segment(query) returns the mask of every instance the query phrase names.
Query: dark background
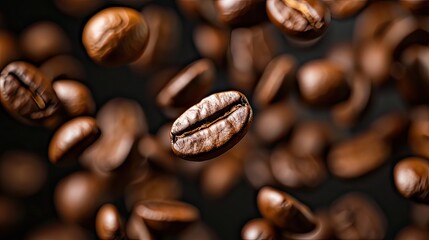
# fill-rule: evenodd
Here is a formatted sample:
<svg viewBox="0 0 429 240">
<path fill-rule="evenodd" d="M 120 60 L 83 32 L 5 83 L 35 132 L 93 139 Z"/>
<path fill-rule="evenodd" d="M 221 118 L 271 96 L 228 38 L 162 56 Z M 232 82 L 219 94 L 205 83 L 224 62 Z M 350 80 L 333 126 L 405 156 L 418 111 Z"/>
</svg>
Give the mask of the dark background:
<svg viewBox="0 0 429 240">
<path fill-rule="evenodd" d="M 42 20 L 56 21 L 65 31 L 73 42 L 73 55 L 82 61 L 87 72 L 87 78 L 83 81 L 91 90 L 98 107 L 113 97 L 125 97 L 137 100 L 142 105 L 148 119 L 151 133 L 155 133 L 160 126 L 167 121 L 146 93 L 146 83 L 149 76 L 134 75 L 126 66 L 115 68 L 105 68 L 98 66 L 88 59 L 83 49 L 80 38 L 82 30 L 87 18 L 78 19 L 64 15 L 58 11 L 50 0 L 0 0 L 0 12 L 3 16 L 4 26 L 18 37 L 21 31 L 30 24 Z M 375 200 L 384 212 L 388 220 L 388 229 L 387 239 L 392 239 L 396 232 L 408 223 L 409 203 L 398 195 L 393 187 L 391 174 L 394 163 L 406 155 L 408 150 L 403 149 L 389 160 L 387 164 L 374 172 L 359 179 L 348 181 L 338 180 L 331 177 L 318 188 L 309 190 L 286 190 L 291 194 L 306 203 L 313 209 L 329 206 L 338 196 L 350 191 L 357 191 L 364 192 Z M 13 149 L 23 149 L 37 152 L 43 156 L 49 166 L 49 181 L 40 194 L 29 198 L 17 200 L 25 203 L 31 216 L 25 220 L 25 227 L 12 237 L 16 239 L 22 238 L 28 231 L 41 224 L 57 217 L 53 206 L 52 195 L 55 184 L 63 177 L 77 169 L 63 169 L 52 166 L 47 159 L 47 151 L 50 138 L 54 132 L 41 128 L 26 126 L 12 119 L 4 110 L 0 108 L 0 153 Z M 184 187 L 184 200 L 195 205 L 200 209 L 203 220 L 216 231 L 221 239 L 238 239 L 243 224 L 248 220 L 259 216 L 256 206 L 256 192 L 244 179 L 223 199 L 215 201 L 202 196 L 198 185 L 183 179 Z M 323 40 L 315 46 L 307 49 L 295 49 L 289 45 L 279 32 L 277 38 L 281 43 L 279 53 L 291 53 L 297 58 L 300 64 L 312 59 L 323 57 L 328 48 L 340 42 L 351 40 L 354 26 L 354 18 L 338 21 L 334 20 Z M 400 110 L 405 108 L 398 97 L 390 87 L 378 90 L 368 112 L 359 124 L 348 133 L 352 134 L 364 128 L 376 117 L 390 110 Z M 179 66 L 183 66 L 200 57 L 192 44 L 192 28 L 196 25 L 179 13 L 184 25 L 180 50 L 173 60 Z M 177 9 L 173 0 L 156 0 L 151 3 L 169 6 Z M 315 113 L 307 113 L 309 117 L 326 119 L 329 114 L 322 112 Z M 225 74 L 220 73 L 218 81 L 222 83 L 226 83 Z M 109 2 L 103 7 L 115 5 L 128 5 Z M 134 5 L 139 11 L 144 4 Z M 226 85 L 219 84 L 218 89 L 224 89 Z"/>
</svg>

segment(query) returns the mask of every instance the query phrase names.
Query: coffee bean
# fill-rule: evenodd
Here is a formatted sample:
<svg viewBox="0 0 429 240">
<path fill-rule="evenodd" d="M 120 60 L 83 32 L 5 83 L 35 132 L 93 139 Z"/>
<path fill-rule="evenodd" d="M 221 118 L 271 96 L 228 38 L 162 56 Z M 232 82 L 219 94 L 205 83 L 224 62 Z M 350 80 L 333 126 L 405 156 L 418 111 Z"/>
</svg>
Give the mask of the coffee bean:
<svg viewBox="0 0 429 240">
<path fill-rule="evenodd" d="M 295 39 L 304 40 L 313 40 L 322 36 L 330 24 L 331 16 L 329 11 L 324 4 L 317 0 L 304 0 L 300 1 L 296 0 L 266 0 L 266 7 L 269 18 L 273 24 L 289 36 Z"/>
<path fill-rule="evenodd" d="M 229 32 L 225 29 L 216 27 L 206 24 L 199 24 L 195 29 L 193 35 L 193 40 L 196 48 L 202 57 L 208 58 L 212 60 L 218 64 L 223 64 L 226 60 L 226 55 L 229 44 L 230 39 Z"/>
<path fill-rule="evenodd" d="M 49 127 L 55 127 L 59 121 L 58 113 L 60 108 L 60 102 L 52 87 L 51 82 L 45 75 L 32 65 L 24 62 L 12 62 L 3 69 L 0 78 L 0 100 L 7 111 L 17 118 L 27 123 L 41 125 Z"/>
<path fill-rule="evenodd" d="M 241 238 L 244 240 L 273 240 L 277 239 L 276 236 L 276 231 L 275 229 L 267 220 L 263 219 L 253 219 L 246 223 L 243 227 L 241 233 Z"/>
<path fill-rule="evenodd" d="M 304 233 L 312 231 L 316 226 L 313 215 L 307 207 L 289 195 L 284 192 L 282 192 L 270 187 L 264 187 L 258 192 L 257 201 L 258 207 L 263 217 L 273 224 L 277 227 L 285 231 L 293 233 Z"/>
<path fill-rule="evenodd" d="M 267 150 L 261 149 L 252 149 L 244 163 L 244 172 L 247 179 L 253 187 L 255 189 L 259 189 L 264 186 L 269 185 L 274 185 L 275 181 L 272 173 L 271 168 L 269 161 L 269 154 Z"/>
<path fill-rule="evenodd" d="M 334 230 L 330 219 L 328 214 L 327 213 L 323 211 L 324 212 L 316 212 L 315 215 L 316 228 L 311 231 L 307 233 L 293 233 L 283 232 L 282 235 L 285 239 L 292 240 L 319 240 L 324 239 L 328 240 L 336 239 L 334 235 Z"/>
<path fill-rule="evenodd" d="M 373 85 L 377 87 L 385 85 L 391 78 L 390 76 L 393 58 L 392 57 L 392 53 L 383 41 L 379 40 L 371 40 L 373 39 L 367 41 L 360 46 L 360 50 L 357 54 L 357 63 L 358 67 L 363 75 L 369 79 Z"/>
<path fill-rule="evenodd" d="M 170 154 L 166 151 L 158 140 L 158 139 L 151 135 L 147 135 L 142 137 L 139 141 L 138 146 L 138 151 L 141 157 L 148 161 L 151 166 L 156 169 L 161 169 L 168 172 L 175 172 L 177 167 L 175 162 Z"/>
<path fill-rule="evenodd" d="M 429 133 L 429 120 L 419 120 L 411 123 L 408 136 L 408 141 L 412 151 L 416 154 L 417 154 L 424 157 L 429 157 L 429 148 L 428 150 L 429 143 L 428 139 Z"/>
<path fill-rule="evenodd" d="M 397 112 L 392 112 L 381 116 L 372 123 L 371 126 L 372 131 L 376 131 L 379 136 L 385 141 L 390 142 L 400 141 L 406 138 L 404 136 L 409 126 L 409 121 L 408 117 L 404 114 Z"/>
<path fill-rule="evenodd" d="M 66 123 L 59 128 L 55 133 L 51 140 L 49 147 L 49 153 L 48 153 L 50 161 L 55 164 L 64 161 L 68 158 L 75 158 L 81 154 L 84 150 L 98 139 L 101 133 L 98 127 L 95 119 L 90 117 L 78 117 Z"/>
<path fill-rule="evenodd" d="M 353 0 L 322 0 L 328 7 L 334 18 L 341 19 L 353 16 L 354 15 L 364 8 L 367 3 L 367 0 L 361 0 L 357 1 Z"/>
<path fill-rule="evenodd" d="M 411 203 L 410 215 L 410 219 L 412 223 L 419 227 L 427 229 L 427 226 L 429 226 L 429 205 L 425 204 L 423 204 L 413 203 L 412 205 Z"/>
<path fill-rule="evenodd" d="M 205 98 L 195 105 L 187 110 L 174 122 L 170 133 L 172 150 L 178 156 L 184 159 L 199 161 L 205 160 L 216 157 L 228 150 L 243 138 L 247 131 L 252 121 L 253 117 L 252 109 L 246 97 L 238 91 L 228 91 L 213 94 Z"/>
<path fill-rule="evenodd" d="M 208 240 L 218 240 L 220 239 L 216 234 L 213 229 L 212 229 L 207 225 L 202 222 L 197 222 L 197 223 L 193 225 L 186 229 L 179 235 L 178 240 L 191 240 L 195 239 Z"/>
<path fill-rule="evenodd" d="M 304 157 L 312 156 L 317 157 L 323 157 L 325 154 L 328 147 L 333 139 L 333 129 L 327 124 L 323 122 L 319 121 L 301 121 L 294 129 L 291 137 L 289 143 L 289 148 L 291 153 L 299 158 Z"/>
<path fill-rule="evenodd" d="M 422 203 L 429 203 L 429 199 L 428 195 L 429 191 L 429 164 L 426 160 L 419 157 L 410 157 L 404 159 L 397 163 L 394 169 L 394 179 L 395 185 L 400 194 L 406 198 Z"/>
<path fill-rule="evenodd" d="M 83 44 L 89 56 L 97 63 L 102 65 L 111 66 L 126 64 L 136 60 L 141 55 L 147 44 L 149 36 L 149 32 L 147 24 L 142 15 L 138 12 L 130 8 L 118 7 L 112 7 L 103 10 L 94 15 L 86 24 L 83 30 L 82 38 Z"/>
<path fill-rule="evenodd" d="M 96 229 L 97 235 L 100 239 L 105 240 L 125 240 L 125 233 L 123 228 L 122 223 L 121 217 L 117 209 L 114 205 L 110 204 L 104 204 L 100 209 L 97 214 L 96 219 Z"/>
<path fill-rule="evenodd" d="M 203 21 L 208 23 L 211 25 L 220 25 L 219 21 L 217 18 L 217 12 L 215 6 L 215 1 L 209 1 L 189 0 L 176 0 L 176 2 L 179 7 L 188 17 Z"/>
<path fill-rule="evenodd" d="M 0 52 L 2 53 L 0 57 L 0 69 L 2 69 L 9 63 L 15 60 L 20 56 L 18 43 L 17 42 L 15 38 L 10 32 L 1 29 L 0 34 Z"/>
<path fill-rule="evenodd" d="M 27 236 L 26 240 L 74 240 L 78 239 L 83 240 L 88 240 L 92 239 L 91 234 L 83 228 L 76 225 L 67 224 L 61 223 L 48 223 L 41 226 L 34 230 Z"/>
<path fill-rule="evenodd" d="M 267 19 L 265 8 L 265 0 L 244 1 L 238 0 L 215 0 L 215 5 L 218 15 L 218 19 L 223 23 L 228 25 L 232 27 L 248 27 L 262 22 Z"/>
<path fill-rule="evenodd" d="M 135 208 L 135 212 L 138 216 L 144 220 L 150 230 L 167 233 L 172 232 L 177 232 L 182 231 L 187 227 L 196 222 L 199 218 L 199 212 L 196 208 L 189 204 L 182 202 L 178 201 L 158 200 L 147 200 L 141 202 L 137 204 Z"/>
<path fill-rule="evenodd" d="M 53 2 L 58 9 L 63 13 L 67 15 L 79 18 L 86 16 L 103 4 L 103 0 L 93 0 L 89 1 L 85 0 L 54 0 Z"/>
<path fill-rule="evenodd" d="M 153 240 L 157 239 L 153 235 L 149 230 L 144 220 L 140 217 L 138 215 L 134 210 L 127 222 L 126 227 L 126 235 L 128 240 Z"/>
<path fill-rule="evenodd" d="M 80 116 L 89 115 L 93 114 L 95 109 L 95 104 L 92 95 L 90 91 L 86 86 L 79 82 L 71 80 L 57 80 L 52 85 L 54 90 L 57 96 L 61 103 L 66 115 L 71 118 Z"/>
<path fill-rule="evenodd" d="M 81 80 L 85 79 L 85 70 L 81 62 L 80 62 L 75 58 L 69 55 L 58 55 L 45 61 L 39 68 L 51 81 L 67 79 Z"/>
<path fill-rule="evenodd" d="M 400 230 L 398 234 L 396 235 L 395 240 L 424 240 L 429 239 L 429 233 L 426 229 L 419 227 L 411 225 Z"/>
</svg>

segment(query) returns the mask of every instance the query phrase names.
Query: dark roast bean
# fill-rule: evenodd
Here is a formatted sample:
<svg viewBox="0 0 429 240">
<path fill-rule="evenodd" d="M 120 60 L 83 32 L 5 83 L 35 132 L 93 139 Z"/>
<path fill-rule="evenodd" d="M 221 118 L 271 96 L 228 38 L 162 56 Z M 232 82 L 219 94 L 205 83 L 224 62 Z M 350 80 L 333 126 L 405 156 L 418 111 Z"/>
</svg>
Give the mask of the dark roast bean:
<svg viewBox="0 0 429 240">
<path fill-rule="evenodd" d="M 69 158 L 75 158 L 79 156 L 84 150 L 98 139 L 101 133 L 98 127 L 95 119 L 91 117 L 78 117 L 66 123 L 59 128 L 55 133 L 50 142 L 48 155 L 51 162 L 55 164 L 56 163 L 61 162 Z"/>
<path fill-rule="evenodd" d="M 51 127 L 53 127 L 58 124 L 59 120 L 58 114 L 60 106 L 60 102 L 52 87 L 51 82 L 45 75 L 32 65 L 24 62 L 13 62 L 6 66 L 1 73 L 0 80 L 0 100 L 3 105 L 11 114 L 19 119 L 29 123 Z"/>
<path fill-rule="evenodd" d="M 122 223 L 121 217 L 117 209 L 114 205 L 110 204 L 104 204 L 100 209 L 97 214 L 96 219 L 96 224 L 95 228 L 98 236 L 101 240 L 125 240 L 125 233 L 123 228 Z"/>
<path fill-rule="evenodd" d="M 189 226 L 199 220 L 199 211 L 193 206 L 189 204 L 182 202 L 178 201 L 158 200 L 147 200 L 141 202 L 137 204 L 134 211 L 138 216 L 144 220 L 147 225 L 149 229 L 159 232 L 178 232 L 182 231 Z"/>
<path fill-rule="evenodd" d="M 71 225 L 60 223 L 50 223 L 39 227 L 31 232 L 26 238 L 26 240 L 74 240 L 78 239 L 83 240 L 88 240 L 92 239 L 91 234 L 84 229 L 80 227 L 75 225 Z"/>
<path fill-rule="evenodd" d="M 419 227 L 411 225 L 404 228 L 396 235 L 395 240 L 425 240 L 429 239 L 429 233 L 426 229 Z"/>
<path fill-rule="evenodd" d="M 328 107 L 347 99 L 350 94 L 350 87 L 347 81 L 345 72 L 336 64 L 328 60 L 314 60 L 307 63 L 300 68 L 297 75 L 298 85 L 301 98 L 309 105 L 317 107 Z"/>
<path fill-rule="evenodd" d="M 307 207 L 289 195 L 284 192 L 282 192 L 270 187 L 264 187 L 258 192 L 257 201 L 258 207 L 263 217 L 282 230 L 292 233 L 306 233 L 312 231 L 316 226 L 315 220 L 313 215 Z"/>
<path fill-rule="evenodd" d="M 92 1 L 84 0 L 55 0 L 53 1 L 55 5 L 61 12 L 70 16 L 77 17 L 82 17 L 86 16 L 103 4 L 103 0 L 90 0 Z"/>
<path fill-rule="evenodd" d="M 37 155 L 33 153 L 20 150 L 20 151 L 7 151 L 1 156 L 0 165 L 0 185 L 3 190 L 9 194 L 21 197 L 31 196 L 40 191 L 46 182 L 48 173 L 47 168 L 43 160 Z"/>
<path fill-rule="evenodd" d="M 252 121 L 253 117 L 252 109 L 246 97 L 238 91 L 227 91 L 213 94 L 205 98 L 200 102 L 187 110 L 174 122 L 170 133 L 172 150 L 179 157 L 189 160 L 201 161 L 216 157 L 228 150 L 243 138 L 247 131 Z"/>
<path fill-rule="evenodd" d="M 248 27 L 262 22 L 267 19 L 265 8 L 265 0 L 242 1 L 240 0 L 215 0 L 215 6 L 218 14 L 218 18 L 221 22 L 233 27 Z"/>
<path fill-rule="evenodd" d="M 326 123 L 317 121 L 304 121 L 306 122 L 301 122 L 294 128 L 289 144 L 289 148 L 292 154 L 298 157 L 304 157 L 309 156 L 320 157 L 324 156 L 326 150 L 333 139 L 333 133 L 331 128 Z"/>
<path fill-rule="evenodd" d="M 82 80 L 85 79 L 85 70 L 81 62 L 80 62 L 75 58 L 69 55 L 58 55 L 47 60 L 40 66 L 40 70 L 45 73 L 47 77 L 53 81 L 57 80 L 66 79 Z"/>
<path fill-rule="evenodd" d="M 330 210 L 330 218 L 338 239 L 344 240 L 349 239 L 384 239 L 386 231 L 386 220 L 383 214 L 376 204 L 362 194 L 356 193 L 349 193 L 334 202 Z"/>
<path fill-rule="evenodd" d="M 410 157 L 402 160 L 397 163 L 394 169 L 394 180 L 396 188 L 402 196 L 408 199 L 414 200 L 414 201 L 429 204 L 429 163 L 424 159 L 417 157 Z"/>
<path fill-rule="evenodd" d="M 18 58 L 20 54 L 18 45 L 14 36 L 10 33 L 6 31 L 2 30 L 0 30 L 0 52 L 2 53 L 0 56 L 0 69 L 2 69 L 9 63 Z"/>
<path fill-rule="evenodd" d="M 357 0 L 321 0 L 327 5 L 331 12 L 333 17 L 336 18 L 340 19 L 349 17 L 356 14 L 357 13 L 364 8 L 367 2 L 367 0 L 361 0 L 355 1 Z"/>
<path fill-rule="evenodd" d="M 96 62 L 101 65 L 112 66 L 129 63 L 137 59 L 141 55 L 147 44 L 149 37 L 149 33 L 148 26 L 142 15 L 138 12 L 130 8 L 118 7 L 112 7 L 103 10 L 94 15 L 86 24 L 83 30 L 82 38 L 83 44 L 89 56 Z"/>
<path fill-rule="evenodd" d="M 226 55 L 230 39 L 229 32 L 225 29 L 220 28 L 213 26 L 205 24 L 201 24 L 195 28 L 193 35 L 194 44 L 201 56 L 208 58 L 212 60 L 218 64 L 222 64 L 226 59 Z"/>
<path fill-rule="evenodd" d="M 30 59 L 36 62 L 40 62 L 45 60 L 56 55 L 65 53 L 70 52 L 71 48 L 71 43 L 63 29 L 55 23 L 45 21 L 47 22 L 38 22 L 33 24 L 24 30 L 20 38 L 21 49 L 22 49 L 24 55 Z"/>
<path fill-rule="evenodd" d="M 95 109 L 95 104 L 91 93 L 89 89 L 83 84 L 79 82 L 71 80 L 57 80 L 52 85 L 54 90 L 58 98 L 61 102 L 63 109 L 67 115 L 67 116 L 72 118 L 85 115 L 90 115 L 94 113 Z"/>
<path fill-rule="evenodd" d="M 330 23 L 331 17 L 330 13 L 324 4 L 317 0 L 267 0 L 266 3 L 267 12 L 270 19 L 277 27 L 291 37 L 300 40 L 311 40 L 316 39 L 323 35 Z"/>
<path fill-rule="evenodd" d="M 267 106 L 285 97 L 288 90 L 289 92 L 295 79 L 296 64 L 296 60 L 292 56 L 288 55 L 282 55 L 277 57 L 270 61 L 265 70 L 255 89 L 253 98 L 255 103 L 262 108 Z"/>
<path fill-rule="evenodd" d="M 246 223 L 243 227 L 241 233 L 241 238 L 244 240 L 273 240 L 277 239 L 276 236 L 276 230 L 267 220 L 263 219 L 253 219 Z"/>
</svg>

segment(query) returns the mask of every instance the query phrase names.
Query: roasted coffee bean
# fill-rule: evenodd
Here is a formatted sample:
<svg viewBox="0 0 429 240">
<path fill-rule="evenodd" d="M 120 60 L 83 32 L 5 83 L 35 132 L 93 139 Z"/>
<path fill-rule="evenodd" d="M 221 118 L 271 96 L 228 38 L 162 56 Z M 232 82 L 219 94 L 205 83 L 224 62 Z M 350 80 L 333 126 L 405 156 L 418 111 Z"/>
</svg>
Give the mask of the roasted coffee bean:
<svg viewBox="0 0 429 240">
<path fill-rule="evenodd" d="M 204 59 L 193 62 L 181 71 L 174 77 L 171 80 L 159 93 L 156 100 L 157 100 L 158 105 L 168 110 L 170 108 L 174 110 L 179 108 L 183 113 L 183 110 L 195 104 L 207 94 L 213 83 L 215 76 L 215 71 L 213 63 L 207 59 Z"/>
<path fill-rule="evenodd" d="M 63 13 L 70 16 L 77 17 L 82 17 L 86 16 L 91 13 L 96 9 L 103 4 L 103 0 L 90 0 L 92 1 L 84 0 L 55 0 L 53 1 L 56 7 Z"/>
<path fill-rule="evenodd" d="M 401 6 L 415 14 L 428 14 L 429 12 L 429 2 L 425 0 L 401 0 L 399 1 L 401 5 Z"/>
<path fill-rule="evenodd" d="M 293 233 L 283 232 L 283 238 L 289 240 L 319 240 L 323 239 L 326 240 L 330 240 L 335 239 L 334 234 L 334 230 L 330 219 L 327 213 L 325 212 L 316 212 L 315 215 L 316 228 L 311 231 L 307 233 Z"/>
<path fill-rule="evenodd" d="M 282 55 L 277 57 L 270 61 L 265 70 L 255 89 L 253 98 L 256 105 L 262 108 L 282 99 L 285 97 L 287 92 L 289 91 L 293 84 L 295 79 L 296 61 L 292 56 L 288 55 Z"/>
<path fill-rule="evenodd" d="M 333 139 L 333 132 L 329 125 L 323 122 L 319 121 L 304 121 L 306 122 L 301 122 L 294 128 L 289 144 L 289 148 L 292 154 L 300 158 L 301 157 L 311 156 L 318 157 L 323 157 L 329 145 Z"/>
<path fill-rule="evenodd" d="M 20 39 L 20 43 L 23 54 L 31 60 L 36 62 L 40 62 L 59 54 L 67 53 L 71 51 L 71 43 L 69 39 L 63 29 L 55 23 L 51 22 L 43 21 L 45 22 L 38 22 L 31 25 L 22 32 Z"/>
<path fill-rule="evenodd" d="M 276 236 L 276 229 L 271 224 L 271 223 L 264 219 L 253 219 L 246 223 L 243 227 L 241 233 L 241 238 L 244 240 L 273 240 L 277 239 Z"/>
<path fill-rule="evenodd" d="M 336 238 L 341 240 L 350 239 L 384 239 L 386 231 L 386 219 L 381 211 L 375 203 L 365 196 L 359 193 L 349 193 L 336 200 L 330 208 L 330 218 L 336 233 Z"/>
<path fill-rule="evenodd" d="M 416 202 L 428 204 L 429 203 L 429 199 L 428 195 L 429 191 L 429 164 L 426 160 L 419 157 L 410 157 L 404 159 L 397 163 L 394 169 L 394 179 L 395 185 L 400 194 L 406 198 L 416 201 Z"/>
<path fill-rule="evenodd" d="M 92 239 L 91 234 L 84 229 L 80 227 L 75 225 L 71 225 L 60 223 L 50 223 L 39 227 L 31 232 L 25 239 L 28 240 L 74 240 L 78 239 L 83 240 L 88 240 Z"/>
<path fill-rule="evenodd" d="M 42 189 L 47 179 L 48 172 L 45 163 L 39 156 L 34 153 L 19 150 L 5 152 L 1 157 L 0 164 L 0 186 L 5 192 L 14 196 L 23 197 L 34 195 Z"/>
<path fill-rule="evenodd" d="M 424 240 L 429 239 L 429 233 L 426 229 L 419 227 L 411 225 L 409 226 L 408 226 L 399 231 L 400 232 L 396 235 L 395 240 Z"/>
<path fill-rule="evenodd" d="M 220 25 L 219 21 L 217 18 L 217 12 L 215 6 L 215 1 L 210 1 L 190 0 L 176 0 L 176 2 L 180 9 L 189 17 L 198 19 L 208 23 L 212 25 Z"/>
<path fill-rule="evenodd" d="M 208 58 L 212 60 L 218 64 L 223 64 L 226 60 L 226 55 L 230 39 L 229 32 L 225 29 L 213 26 L 206 24 L 199 24 L 195 29 L 193 35 L 193 40 L 196 48 L 202 57 Z"/>
<path fill-rule="evenodd" d="M 199 211 L 193 206 L 189 204 L 182 202 L 178 201 L 158 200 L 147 200 L 141 202 L 137 204 L 134 210 L 138 217 L 142 218 L 150 229 L 157 232 L 163 232 L 167 233 L 172 232 L 178 232 L 182 231 L 187 227 L 199 220 Z"/>
<path fill-rule="evenodd" d="M 356 63 L 355 54 L 355 50 L 353 44 L 350 42 L 342 42 L 332 46 L 328 51 L 326 55 L 326 58 L 331 61 L 341 66 L 344 72 L 348 73 L 349 74 L 355 71 Z"/>
<path fill-rule="evenodd" d="M 412 151 L 416 154 L 417 154 L 424 157 L 429 157 L 429 148 L 428 150 L 429 142 L 429 138 L 428 140 L 429 132 L 429 120 L 419 120 L 412 122 L 409 130 L 408 141 Z"/>
<path fill-rule="evenodd" d="M 103 10 L 94 15 L 86 24 L 83 30 L 82 38 L 83 44 L 89 56 L 98 64 L 109 66 L 114 66 L 129 63 L 138 59 L 146 47 L 149 37 L 149 31 L 148 26 L 142 15 L 138 12 L 130 8 L 118 7 L 112 7 Z"/>
<path fill-rule="evenodd" d="M 159 140 L 153 136 L 147 135 L 142 137 L 139 141 L 138 146 L 138 151 L 140 156 L 149 162 L 152 167 L 157 168 L 164 170 L 168 172 L 172 172 L 176 171 L 176 163 L 173 158 L 163 147 Z"/>
<path fill-rule="evenodd" d="M 126 235 L 128 240 L 155 240 L 155 238 L 151 232 L 149 230 L 144 220 L 140 217 L 138 215 L 134 210 L 127 222 L 126 227 Z"/>
<path fill-rule="evenodd" d="M 215 0 L 215 5 L 219 21 L 232 27 L 248 27 L 262 22 L 268 19 L 267 18 L 265 8 L 265 4 L 266 0 L 240 1 L 242 0 Z"/>
<path fill-rule="evenodd" d="M 85 79 L 85 70 L 81 62 L 80 62 L 75 58 L 69 55 L 59 55 L 49 59 L 42 64 L 39 69 L 44 72 L 47 77 L 53 81 L 57 80 L 68 79 L 81 80 Z"/>
<path fill-rule="evenodd" d="M 396 112 L 391 112 L 393 113 L 388 113 L 380 117 L 374 121 L 371 125 L 371 130 L 377 132 L 379 137 L 388 142 L 400 141 L 404 139 L 403 137 L 407 130 L 409 126 L 409 121 L 408 117 L 404 114 Z"/>
<path fill-rule="evenodd" d="M 287 148 L 284 144 L 279 144 L 273 151 L 270 158 L 271 170 L 274 177 L 279 183 L 286 187 L 293 188 L 314 187 L 320 184 L 325 178 L 327 174 L 326 169 L 321 159 L 316 156 L 310 155 L 306 155 L 301 157 L 295 156 Z"/>
<path fill-rule="evenodd" d="M 270 187 L 264 187 L 258 192 L 257 201 L 258 207 L 263 217 L 280 229 L 292 233 L 306 233 L 312 231 L 316 226 L 315 220 L 313 215 L 307 207 L 289 195 L 284 192 L 282 192 Z"/>
<path fill-rule="evenodd" d="M 266 6 L 268 15 L 271 22 L 290 37 L 300 40 L 313 40 L 319 38 L 324 34 L 330 23 L 331 17 L 329 10 L 323 3 L 317 0 L 266 0 Z"/>
<path fill-rule="evenodd" d="M 429 225 L 429 205 L 425 204 L 412 203 L 410 211 L 410 216 L 411 222 L 417 226 L 427 229 L 427 228 Z"/>
<path fill-rule="evenodd" d="M 51 140 L 49 147 L 49 153 L 48 153 L 50 161 L 55 164 L 64 161 L 68 158 L 75 158 L 79 156 L 84 150 L 98 139 L 101 133 L 98 127 L 95 119 L 91 117 L 78 117 L 66 123 L 59 128 L 55 133 Z"/>
<path fill-rule="evenodd" d="M 12 34 L 4 30 L 0 30 L 0 52 L 2 53 L 0 56 L 0 69 L 2 69 L 9 63 L 15 60 L 20 56 L 19 47 L 15 38 Z"/>
<path fill-rule="evenodd" d="M 91 93 L 89 89 L 83 84 L 79 82 L 71 80 L 57 80 L 52 85 L 55 92 L 62 105 L 62 107 L 68 117 L 72 118 L 75 117 L 94 114 L 95 108 L 95 104 Z"/>
<path fill-rule="evenodd" d="M 97 213 L 95 227 L 98 237 L 103 240 L 125 240 L 125 233 L 123 228 L 122 223 L 121 217 L 117 209 L 114 205 L 110 204 L 104 204 Z"/>
<path fill-rule="evenodd" d="M 259 189 L 264 186 L 269 185 L 274 185 L 276 181 L 275 181 L 271 170 L 270 161 L 269 163 L 270 156 L 267 150 L 260 149 L 252 149 L 248 155 L 247 159 L 245 159 L 244 166 L 244 172 L 247 179 L 250 183 L 255 189 Z"/>
<path fill-rule="evenodd" d="M 24 62 L 12 62 L 3 69 L 0 78 L 0 100 L 4 107 L 10 114 L 27 123 L 41 125 L 49 127 L 55 127 L 59 121 L 58 113 L 60 108 L 60 102 L 52 87 L 51 82 L 45 75 L 32 65 Z"/>
<path fill-rule="evenodd" d="M 205 98 L 195 105 L 187 110 L 174 122 L 170 133 L 172 150 L 178 156 L 184 159 L 199 161 L 206 160 L 217 156 L 227 151 L 243 138 L 247 131 L 252 121 L 253 117 L 252 109 L 246 97 L 238 91 L 228 91 L 213 94 Z"/>
<path fill-rule="evenodd" d="M 361 45 L 360 50 L 357 54 L 357 64 L 360 71 L 363 75 L 371 81 L 374 86 L 378 87 L 386 84 L 390 80 L 390 76 L 393 58 L 391 52 L 383 41 L 379 40 L 371 40 L 373 39 L 367 41 Z"/>
<path fill-rule="evenodd" d="M 328 7 L 333 17 L 336 18 L 340 19 L 349 17 L 354 15 L 364 8 L 367 2 L 367 0 L 357 0 L 359 1 L 353 0 L 322 0 Z"/>
<path fill-rule="evenodd" d="M 336 176 L 342 178 L 356 178 L 373 171 L 385 163 L 390 155 L 391 149 L 389 145 L 379 136 L 377 131 L 373 132 L 369 131 L 341 142 L 333 146 L 329 153 L 327 160 L 328 167 L 331 173 Z"/>
<path fill-rule="evenodd" d="M 297 76 L 298 85 L 301 98 L 305 102 L 311 106 L 320 107 L 328 107 L 345 100 L 350 96 L 350 87 L 347 81 L 345 72 L 336 64 L 328 60 L 314 60 L 309 62 L 308 62 L 299 69 Z"/>
</svg>

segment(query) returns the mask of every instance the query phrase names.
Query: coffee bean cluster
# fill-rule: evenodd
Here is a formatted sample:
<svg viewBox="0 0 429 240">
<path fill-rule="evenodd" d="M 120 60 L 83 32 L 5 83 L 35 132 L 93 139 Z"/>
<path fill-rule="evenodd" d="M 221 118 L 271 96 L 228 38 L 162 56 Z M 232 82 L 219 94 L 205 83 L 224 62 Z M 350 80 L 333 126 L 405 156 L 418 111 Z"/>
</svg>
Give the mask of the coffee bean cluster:
<svg viewBox="0 0 429 240">
<path fill-rule="evenodd" d="M 210 240 L 222 239 L 273 240 L 429 239 L 429 0 L 162 0 L 50 0 L 46 6 L 52 14 L 71 23 L 65 27 L 35 6 L 37 1 L 23 1 L 0 5 L 0 91 L 2 139 L 0 162 L 0 239 L 57 240 L 81 239 L 124 240 L 193 239 Z M 21 8 L 31 9 L 31 15 L 24 11 L 21 15 L 38 16 L 19 27 L 20 21 L 13 13 Z M 233 202 L 226 213 L 210 207 L 214 201 L 220 206 Z M 226 225 L 235 226 L 234 234 L 221 228 Z M 343 30 L 354 23 L 348 32 L 334 34 L 337 29 Z M 376 200 L 374 192 L 387 197 Z M 251 194 L 242 194 L 245 188 L 252 189 Z M 341 42 L 336 37 L 350 39 Z"/>
</svg>

